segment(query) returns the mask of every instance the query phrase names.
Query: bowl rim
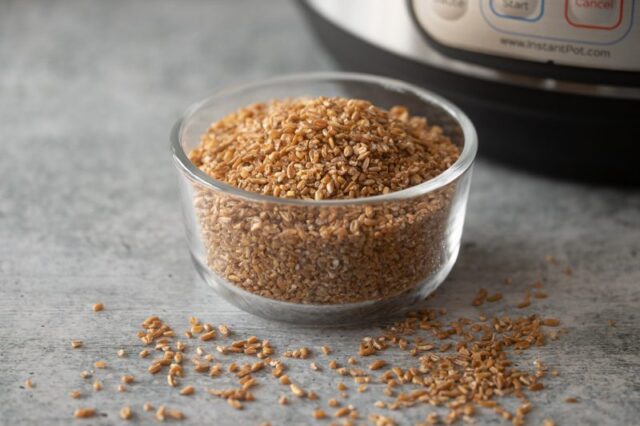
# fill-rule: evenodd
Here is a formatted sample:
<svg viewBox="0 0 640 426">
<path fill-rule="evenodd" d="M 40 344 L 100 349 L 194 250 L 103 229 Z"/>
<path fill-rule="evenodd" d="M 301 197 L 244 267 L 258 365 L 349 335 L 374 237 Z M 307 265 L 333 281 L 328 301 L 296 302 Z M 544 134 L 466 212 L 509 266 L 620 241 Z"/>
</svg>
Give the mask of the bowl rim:
<svg viewBox="0 0 640 426">
<path fill-rule="evenodd" d="M 342 72 L 310 72 L 283 75 L 253 83 L 245 84 L 222 90 L 191 105 L 185 111 L 173 126 L 170 138 L 173 157 L 178 168 L 194 181 L 210 189 L 231 195 L 249 201 L 302 206 L 330 206 L 366 204 L 411 199 L 440 189 L 455 180 L 467 171 L 473 163 L 478 149 L 477 133 L 471 121 L 464 112 L 448 100 L 430 91 L 400 80 L 360 73 Z M 401 190 L 373 196 L 348 199 L 337 199 L 315 200 L 276 197 L 244 190 L 213 178 L 203 172 L 190 161 L 181 144 L 183 126 L 198 111 L 204 106 L 235 94 L 258 89 L 272 85 L 293 82 L 317 82 L 322 80 L 329 81 L 369 83 L 387 90 L 411 92 L 419 98 L 441 108 L 458 122 L 463 132 L 464 146 L 456 162 L 436 177 L 416 185 Z"/>
</svg>

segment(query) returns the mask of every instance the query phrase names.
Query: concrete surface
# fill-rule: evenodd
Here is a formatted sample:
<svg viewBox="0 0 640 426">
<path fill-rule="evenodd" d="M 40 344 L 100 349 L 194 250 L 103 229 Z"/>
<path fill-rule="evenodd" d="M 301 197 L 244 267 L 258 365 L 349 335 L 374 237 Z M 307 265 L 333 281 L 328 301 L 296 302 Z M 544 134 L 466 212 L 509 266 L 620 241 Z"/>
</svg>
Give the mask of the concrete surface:
<svg viewBox="0 0 640 426">
<path fill-rule="evenodd" d="M 311 372 L 306 362 L 292 362 L 290 375 L 322 396 L 319 402 L 296 400 L 285 409 L 274 402 L 285 389 L 266 377 L 255 391 L 257 401 L 240 413 L 201 391 L 191 397 L 181 397 L 160 378 L 145 374 L 146 363 L 133 356 L 142 348 L 135 336 L 140 321 L 150 314 L 158 314 L 178 330 L 183 330 L 191 313 L 216 324 L 227 323 L 240 334 L 268 338 L 279 351 L 305 344 L 313 349 L 326 343 L 335 349 L 335 358 L 342 360 L 357 350 L 357 338 L 375 333 L 380 328 L 316 329 L 274 324 L 246 314 L 218 299 L 195 275 L 185 245 L 175 177 L 168 149 L 168 133 L 175 118 L 188 104 L 224 86 L 283 73 L 336 67 L 310 36 L 292 3 L 280 1 L 7 1 L 0 3 L 0 123 L 2 147 L 0 158 L 0 314 L 0 424 L 71 424 L 73 410 L 79 406 L 95 406 L 101 415 L 78 424 L 119 424 L 118 408 L 130 403 L 140 424 L 153 421 L 140 407 L 146 401 L 182 409 L 189 418 L 184 424 L 309 424 L 311 410 L 336 394 L 337 376 Z M 490 306 L 494 312 L 522 313 L 512 307 L 531 283 L 542 278 L 550 298 L 536 301 L 526 312 L 559 317 L 569 334 L 518 359 L 524 368 L 537 358 L 560 370 L 560 377 L 546 380 L 547 390 L 531 396 L 535 406 L 528 423 L 538 425 L 549 416 L 559 425 L 637 425 L 640 414 L 640 193 L 558 182 L 524 174 L 480 161 L 475 170 L 462 253 L 456 268 L 430 305 L 448 308 L 452 317 L 478 314 L 468 303 L 480 286 L 505 292 L 505 301 Z M 383 397 L 379 385 L 360 395 L 349 381 L 351 403 L 358 407 L 364 419 L 376 410 L 371 403 Z M 99 359 L 107 360 L 109 368 L 98 373 L 106 389 L 96 394 L 78 374 Z M 433 409 L 422 406 L 388 414 L 401 424 L 414 424 Z M 115 392 L 119 376 L 127 372 L 139 379 L 126 393 Z M 183 381 L 198 386 L 230 386 L 231 378 L 221 378 L 216 385 L 192 374 Z M 404 354 L 392 350 L 384 356 L 395 363 L 411 363 Z M 482 415 L 478 424 L 505 424 L 494 415 Z M 82 389 L 86 396 L 77 401 L 67 397 L 70 389 Z M 96 300 L 105 303 L 106 311 L 95 315 L 90 308 Z M 70 339 L 83 339 L 85 348 L 71 350 Z M 123 346 L 132 356 L 118 359 L 115 351 Z M 560 263 L 556 266 L 544 262 L 544 255 L 554 255 Z M 562 401 L 571 395 L 582 402 L 572 406 Z M 32 391 L 23 388 L 27 377 L 37 385 Z M 574 269 L 571 278 L 560 272 L 568 264 Z M 505 276 L 514 278 L 510 288 L 502 284 Z"/>
</svg>

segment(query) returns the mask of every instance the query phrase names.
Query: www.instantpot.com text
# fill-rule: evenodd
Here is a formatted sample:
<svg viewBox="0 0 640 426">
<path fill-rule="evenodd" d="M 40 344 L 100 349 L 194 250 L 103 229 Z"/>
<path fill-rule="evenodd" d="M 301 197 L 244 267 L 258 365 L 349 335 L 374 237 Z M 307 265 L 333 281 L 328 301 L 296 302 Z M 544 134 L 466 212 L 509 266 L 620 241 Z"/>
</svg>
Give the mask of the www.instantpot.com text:
<svg viewBox="0 0 640 426">
<path fill-rule="evenodd" d="M 596 49 L 569 43 L 558 43 L 530 40 L 523 40 L 501 37 L 500 40 L 501 44 L 506 46 L 532 50 L 548 52 L 554 52 L 571 55 L 592 57 L 607 58 L 611 56 L 611 52 L 606 49 Z"/>
</svg>

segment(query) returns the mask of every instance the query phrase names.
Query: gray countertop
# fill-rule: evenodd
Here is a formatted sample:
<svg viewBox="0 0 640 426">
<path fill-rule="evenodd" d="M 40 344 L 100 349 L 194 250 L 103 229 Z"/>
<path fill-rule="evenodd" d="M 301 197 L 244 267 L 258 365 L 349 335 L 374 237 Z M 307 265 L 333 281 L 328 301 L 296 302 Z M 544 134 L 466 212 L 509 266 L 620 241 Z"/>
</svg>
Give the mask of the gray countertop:
<svg viewBox="0 0 640 426">
<path fill-rule="evenodd" d="M 329 344 L 340 361 L 357 351 L 358 338 L 379 332 L 379 327 L 332 329 L 303 328 L 270 322 L 248 315 L 220 300 L 195 274 L 186 247 L 175 178 L 168 148 L 168 133 L 173 122 L 187 105 L 221 87 L 283 73 L 332 69 L 336 67 L 310 35 L 293 3 L 280 1 L 7 1 L 0 3 L 0 124 L 2 143 L 0 193 L 0 348 L 3 364 L 0 380 L 0 424 L 69 424 L 76 406 L 95 406 L 101 415 L 81 424 L 117 424 L 119 407 L 130 403 L 140 424 L 152 421 L 140 406 L 146 401 L 182 409 L 187 416 L 186 424 L 310 424 L 312 409 L 336 394 L 337 375 L 310 372 L 307 361 L 291 361 L 290 376 L 322 396 L 319 401 L 295 400 L 286 408 L 275 403 L 284 388 L 266 377 L 255 391 L 256 401 L 240 413 L 200 390 L 206 386 L 230 387 L 232 378 L 224 376 L 214 386 L 204 377 L 189 375 L 183 382 L 195 384 L 200 391 L 191 397 L 181 397 L 160 378 L 145 373 L 147 363 L 134 355 L 142 348 L 135 334 L 146 315 L 157 314 L 178 330 L 186 329 L 189 314 L 217 324 L 227 323 L 240 335 L 268 338 L 279 351 L 306 345 L 316 352 L 321 344 Z M 537 300 L 524 313 L 558 317 L 569 332 L 558 340 L 519 356 L 524 369 L 536 358 L 559 370 L 560 377 L 546 379 L 547 390 L 530 396 L 535 407 L 528 424 L 541 424 L 543 418 L 553 418 L 558 425 L 636 425 L 640 414 L 640 193 L 559 182 L 503 168 L 480 159 L 475 169 L 462 248 L 458 263 L 429 306 L 448 308 L 451 318 L 478 315 L 469 302 L 480 287 L 505 293 L 505 300 L 487 307 L 487 313 L 522 314 L 513 307 L 535 280 L 543 280 L 549 299 Z M 351 387 L 349 402 L 359 409 L 363 419 L 376 410 L 372 402 L 384 398 L 379 384 L 359 395 Z M 97 394 L 78 374 L 101 358 L 110 366 L 96 373 L 106 388 Z M 427 405 L 386 413 L 402 424 L 414 424 L 434 409 Z M 129 372 L 139 380 L 124 394 L 115 391 L 120 375 Z M 384 354 L 392 363 L 409 366 L 411 359 L 399 351 Z M 479 424 L 507 424 L 490 414 L 478 417 Z M 67 397 L 71 389 L 82 389 L 85 396 L 77 401 Z M 72 351 L 70 339 L 83 339 L 85 347 Z M 90 306 L 100 300 L 107 308 L 96 315 Z M 120 346 L 129 352 L 129 358 L 115 357 Z M 578 406 L 563 402 L 569 396 L 579 397 Z M 28 377 L 37 385 L 32 391 L 23 387 Z M 545 255 L 556 256 L 558 266 L 544 261 Z M 561 272 L 568 264 L 574 271 L 570 277 Z M 514 280 L 510 287 L 502 283 L 507 275 Z M 326 366 L 326 357 L 317 356 L 317 362 Z"/>
</svg>

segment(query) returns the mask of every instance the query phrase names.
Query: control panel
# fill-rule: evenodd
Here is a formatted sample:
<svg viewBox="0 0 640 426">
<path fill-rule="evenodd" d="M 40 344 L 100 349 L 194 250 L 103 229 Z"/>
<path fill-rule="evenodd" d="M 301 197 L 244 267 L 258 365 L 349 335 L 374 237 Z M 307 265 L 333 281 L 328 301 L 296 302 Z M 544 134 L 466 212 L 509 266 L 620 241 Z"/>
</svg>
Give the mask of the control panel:
<svg viewBox="0 0 640 426">
<path fill-rule="evenodd" d="M 433 39 L 444 46 L 474 52 L 539 62 L 549 62 L 565 65 L 593 68 L 633 71 L 640 71 L 640 33 L 638 0 L 413 0 L 412 4 L 417 21 L 424 31 Z"/>
</svg>

